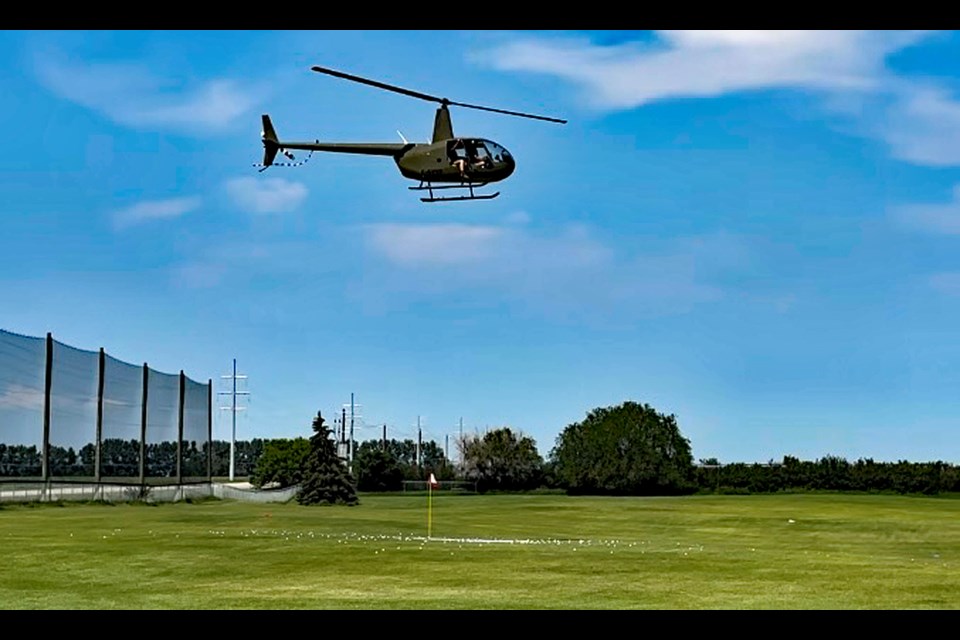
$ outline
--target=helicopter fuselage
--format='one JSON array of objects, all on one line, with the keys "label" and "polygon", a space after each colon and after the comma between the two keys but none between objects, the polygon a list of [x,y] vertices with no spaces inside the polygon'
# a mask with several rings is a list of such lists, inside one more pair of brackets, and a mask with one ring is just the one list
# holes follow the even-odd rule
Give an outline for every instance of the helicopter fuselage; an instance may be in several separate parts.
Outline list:
[{"label": "helicopter fuselage", "polygon": [[511,175],[516,167],[515,160],[508,150],[492,140],[479,138],[452,138],[431,143],[368,143],[285,141],[278,141],[268,116],[264,116],[264,135],[265,156],[263,166],[269,166],[277,152],[281,151],[291,158],[290,150],[302,150],[392,157],[402,175],[407,178],[425,183],[480,183],[487,184],[503,180]]},{"label": "helicopter fuselage", "polygon": [[489,183],[500,181],[510,176],[516,168],[515,160],[508,150],[497,143],[487,139],[475,138],[453,138],[427,144],[417,144],[394,158],[403,177],[424,182],[443,183],[460,183],[464,182]]}]

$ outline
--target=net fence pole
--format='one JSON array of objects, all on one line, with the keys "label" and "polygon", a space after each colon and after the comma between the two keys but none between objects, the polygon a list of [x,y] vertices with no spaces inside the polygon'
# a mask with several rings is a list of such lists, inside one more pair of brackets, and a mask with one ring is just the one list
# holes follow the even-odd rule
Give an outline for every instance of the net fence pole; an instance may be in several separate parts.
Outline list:
[{"label": "net fence pole", "polygon": [[184,420],[185,397],[185,375],[182,369],[179,376],[178,427],[176,473],[179,485],[183,485],[183,464],[182,466],[183,454]]},{"label": "net fence pole", "polygon": [[43,418],[42,447],[42,478],[44,482],[48,482],[50,478],[49,454],[50,444],[49,446],[51,418],[51,401],[53,357],[53,342],[52,333],[48,332],[46,336],[45,384]]},{"label": "net fence pole", "polygon": [[103,399],[105,383],[105,352],[103,348],[99,349],[97,408],[96,423],[95,457],[94,464],[94,479],[96,483],[100,483],[101,479],[102,449],[103,407]]},{"label": "net fence pole", "polygon": [[139,449],[140,449],[139,464],[139,476],[141,485],[145,485],[146,471],[146,442],[147,420],[148,387],[149,371],[148,364],[144,362],[142,372],[141,420],[141,427]]},{"label": "net fence pole", "polygon": [[213,402],[212,383],[212,379],[208,379],[207,410],[207,433],[208,437],[207,456],[207,478],[208,482],[212,482],[212,450],[213,446],[212,427],[212,406]]}]

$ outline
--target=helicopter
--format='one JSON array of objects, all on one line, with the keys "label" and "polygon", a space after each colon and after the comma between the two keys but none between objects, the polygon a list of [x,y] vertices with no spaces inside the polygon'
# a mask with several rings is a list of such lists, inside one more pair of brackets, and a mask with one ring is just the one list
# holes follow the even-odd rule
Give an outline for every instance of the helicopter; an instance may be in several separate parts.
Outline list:
[{"label": "helicopter", "polygon": [[[426,191],[427,195],[419,199],[424,202],[433,202],[492,199],[499,196],[500,192],[481,194],[475,190],[510,177],[516,167],[516,160],[506,148],[494,141],[484,138],[454,136],[449,107],[456,106],[564,124],[567,120],[458,102],[319,66],[312,66],[311,70],[317,72],[440,104],[436,111],[431,143],[410,143],[400,134],[403,143],[382,143],[308,142],[283,141],[279,139],[269,115],[263,113],[261,138],[264,149],[263,162],[256,165],[262,172],[271,166],[297,166],[307,161],[296,162],[291,150],[310,151],[307,159],[316,151],[392,157],[404,178],[418,181],[418,185],[407,188],[414,191]],[[445,190],[460,190],[461,195],[442,196],[436,192]],[[275,162],[278,153],[282,153],[291,163]]]}]

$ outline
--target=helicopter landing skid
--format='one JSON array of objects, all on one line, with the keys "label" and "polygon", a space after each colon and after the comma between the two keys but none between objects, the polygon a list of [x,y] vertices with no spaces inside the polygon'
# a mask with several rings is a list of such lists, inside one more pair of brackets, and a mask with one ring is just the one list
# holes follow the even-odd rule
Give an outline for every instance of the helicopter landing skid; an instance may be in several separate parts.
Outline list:
[{"label": "helicopter landing skid", "polygon": [[[474,189],[486,186],[488,183],[484,182],[480,183],[474,183],[470,182],[456,185],[447,185],[435,186],[431,183],[422,181],[418,186],[411,186],[407,188],[411,190],[428,191],[429,196],[420,198],[422,202],[464,201],[469,200],[486,200],[495,198],[500,195],[500,191],[492,194],[475,194]],[[469,195],[451,196],[447,197],[435,196],[433,192],[436,190],[443,190],[446,189],[469,189]]]}]

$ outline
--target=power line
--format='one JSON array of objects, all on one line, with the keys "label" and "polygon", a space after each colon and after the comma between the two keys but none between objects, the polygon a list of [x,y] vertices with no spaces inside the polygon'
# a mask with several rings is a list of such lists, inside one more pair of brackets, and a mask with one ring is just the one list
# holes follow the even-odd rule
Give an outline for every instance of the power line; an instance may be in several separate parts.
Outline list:
[{"label": "power line", "polygon": [[232,382],[232,390],[228,392],[219,392],[217,396],[222,396],[227,395],[231,396],[232,401],[230,406],[221,406],[220,410],[230,410],[232,414],[232,428],[230,448],[229,475],[230,481],[233,481],[235,476],[235,453],[236,431],[236,420],[237,412],[246,408],[237,406],[237,396],[249,396],[249,392],[243,391],[237,391],[237,379],[247,380],[247,375],[237,375],[237,367],[236,360],[234,357],[232,375],[224,375],[220,377],[223,379],[230,379]]}]

